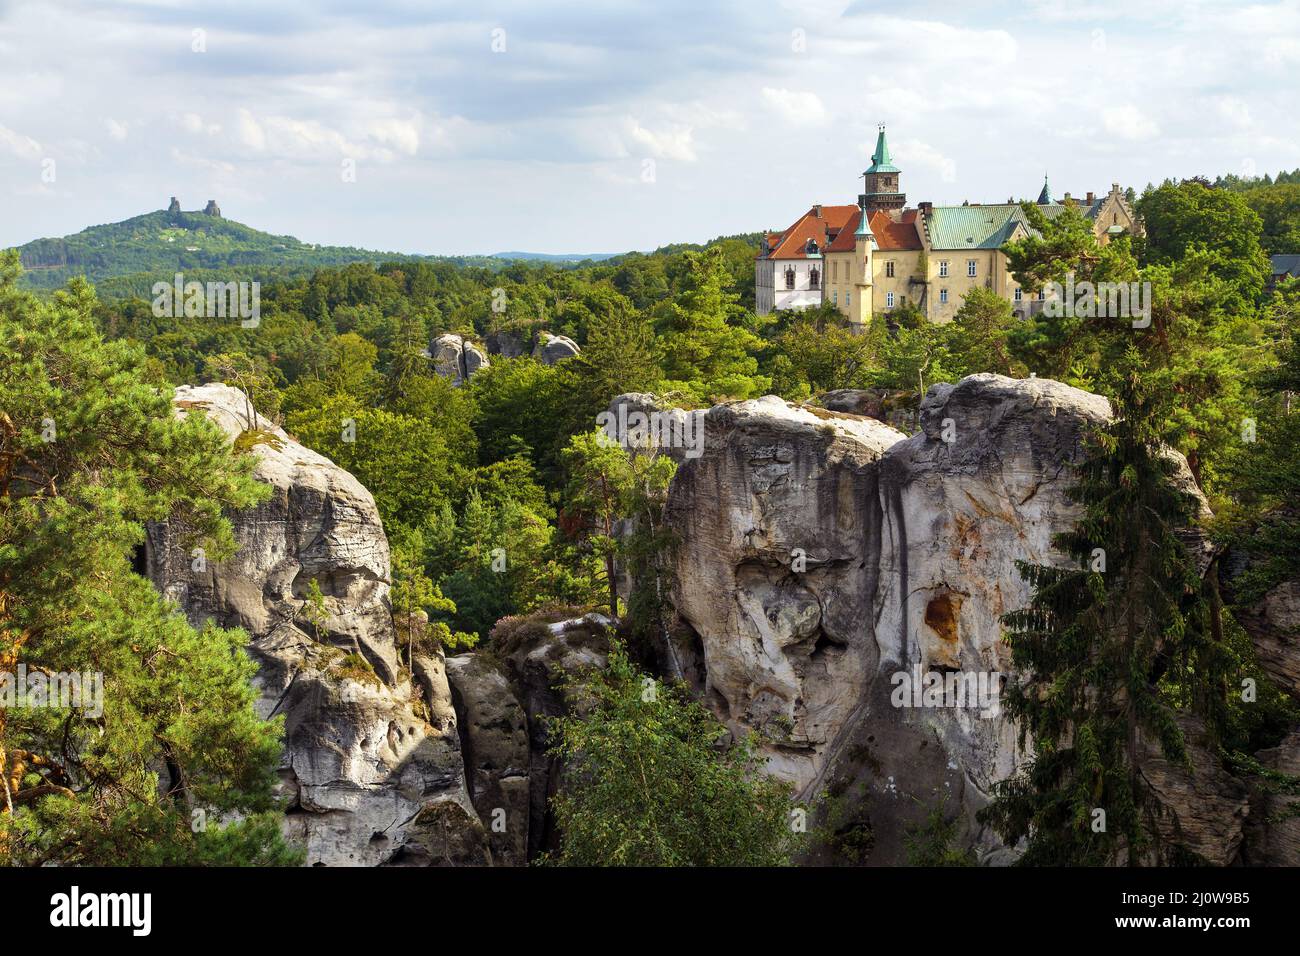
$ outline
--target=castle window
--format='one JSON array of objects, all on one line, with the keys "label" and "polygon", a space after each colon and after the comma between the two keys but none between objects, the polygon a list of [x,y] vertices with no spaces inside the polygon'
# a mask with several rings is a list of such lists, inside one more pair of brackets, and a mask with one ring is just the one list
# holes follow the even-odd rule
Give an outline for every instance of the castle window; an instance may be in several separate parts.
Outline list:
[{"label": "castle window", "polygon": [[846,291],[846,295],[845,304],[847,310],[851,305],[851,292]]},{"label": "castle window", "polygon": [[941,260],[939,263],[939,277],[948,277],[949,273],[949,264],[947,260]]},{"label": "castle window", "polygon": [[967,276],[973,278],[977,276],[977,261],[973,259],[967,260]]},{"label": "castle window", "polygon": [[832,294],[832,298],[833,304],[838,305],[838,292],[833,290]]},{"label": "castle window", "polygon": [[819,272],[817,268],[814,267],[810,269],[809,276],[809,288],[812,289],[818,288],[819,284]]},{"label": "castle window", "polygon": [[892,261],[887,261],[885,275],[889,278],[893,278],[895,275],[895,263]]},{"label": "castle window", "polygon": [[795,271],[793,267],[788,267],[785,272],[785,285],[786,289],[795,289]]},{"label": "castle window", "polygon": [[1018,302],[1022,301],[1023,295],[1021,287],[1016,287],[1014,291],[1014,301]]},{"label": "castle window", "polygon": [[948,300],[948,291],[946,288],[940,290],[940,304],[947,304]]},{"label": "castle window", "polygon": [[1045,295],[1045,289],[1039,289],[1037,295],[1038,301],[1045,301],[1046,296]]},{"label": "castle window", "polygon": [[887,308],[893,308],[895,303],[895,293],[891,291],[886,294],[886,304]]}]

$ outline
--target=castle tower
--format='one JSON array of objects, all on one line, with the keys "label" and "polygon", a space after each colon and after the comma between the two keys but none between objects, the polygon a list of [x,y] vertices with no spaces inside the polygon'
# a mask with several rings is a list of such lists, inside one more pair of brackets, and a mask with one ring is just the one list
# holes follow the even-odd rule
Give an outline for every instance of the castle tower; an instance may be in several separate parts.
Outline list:
[{"label": "castle tower", "polygon": [[215,201],[210,199],[203,211],[206,215],[217,217],[221,217],[222,213],[219,207]]},{"label": "castle tower", "polygon": [[178,199],[172,195],[167,211],[170,214],[181,213],[181,208]]},{"label": "castle tower", "polygon": [[849,309],[850,320],[854,329],[861,330],[869,326],[872,318],[874,305],[872,285],[872,277],[874,273],[874,257],[878,249],[878,244],[869,224],[870,212],[864,208],[859,218],[859,222],[854,234],[855,250],[855,264],[852,274],[856,291]]},{"label": "castle tower", "polygon": [[899,190],[900,169],[892,164],[886,138],[885,127],[882,123],[879,128],[877,143],[872,158],[872,164],[863,172],[865,191],[859,202],[868,216],[873,212],[881,210],[889,211],[902,209],[906,202],[905,194]]}]

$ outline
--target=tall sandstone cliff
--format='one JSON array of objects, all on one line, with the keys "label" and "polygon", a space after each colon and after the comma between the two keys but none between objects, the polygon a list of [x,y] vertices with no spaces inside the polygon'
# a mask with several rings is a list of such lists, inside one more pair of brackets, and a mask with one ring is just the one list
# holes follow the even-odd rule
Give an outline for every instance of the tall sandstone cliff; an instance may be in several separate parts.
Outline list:
[{"label": "tall sandstone cliff", "polygon": [[[220,384],[178,388],[174,403],[179,415],[203,412],[234,440],[252,441],[256,478],[271,485],[273,495],[258,507],[232,516],[239,550],[225,562],[208,561],[183,547],[181,530],[161,523],[149,529],[146,558],[151,579],[197,625],[206,619],[246,629],[252,639],[248,651],[259,667],[260,714],[285,717],[285,742],[280,777],[288,805],[287,834],[306,845],[308,865],[400,865],[483,864],[491,861],[486,837],[467,790],[456,719],[441,653],[416,657],[412,675],[399,660],[389,603],[390,571],[388,544],[371,494],[347,472],[300,444],[252,410],[242,392]],[[323,616],[313,611],[308,597],[313,579],[323,593]]]},{"label": "tall sandstone cliff", "polygon": [[[1012,852],[974,821],[994,782],[1012,773],[1024,759],[1014,727],[987,698],[958,706],[916,707],[908,689],[922,673],[961,674],[971,690],[1013,676],[1009,650],[1001,638],[1000,615],[1025,605],[1031,595],[1014,562],[1055,563],[1064,558],[1050,546],[1053,534],[1069,527],[1078,511],[1066,498],[1083,431],[1111,415],[1106,399],[1052,381],[981,374],[930,389],[920,408],[920,430],[910,438],[869,417],[787,404],[772,397],[714,407],[705,417],[704,454],[682,462],[670,491],[667,516],[680,541],[675,558],[675,603],[696,658],[690,671],[698,691],[735,733],[757,732],[771,772],[792,782],[804,798],[832,797],[840,825],[866,827],[874,840],[864,861],[902,863],[904,830],[937,806],[962,816],[961,838],[986,862],[1007,862]],[[1243,786],[1223,773],[1181,775],[1171,769],[1161,776],[1162,794],[1174,810],[1167,824],[1217,863],[1234,858],[1249,806]]]},{"label": "tall sandstone cliff", "polygon": [[[930,672],[1012,676],[998,617],[1029,600],[1014,563],[1060,561],[1050,542],[1077,514],[1066,498],[1083,431],[1111,414],[1106,400],[1055,382],[980,375],[929,390],[911,438],[873,418],[765,398],[703,411],[702,455],[681,455],[665,513],[676,533],[673,600],[682,625],[676,655],[695,691],[736,734],[756,732],[770,771],[834,812],[833,827],[872,838],[849,841],[860,863],[903,863],[905,829],[937,805],[962,817],[959,838],[988,863],[1009,862],[1015,853],[974,821],[993,784],[1026,759],[1005,716],[977,701],[966,707],[897,707],[897,675]],[[177,390],[177,414],[205,413],[257,457],[256,476],[273,487],[268,502],[233,516],[239,551],[225,562],[198,561],[177,527],[151,526],[146,558],[152,580],[197,624],[208,618],[249,631],[262,713],[287,719],[281,782],[289,806],[285,829],[307,847],[309,865],[519,865],[556,845],[548,804],[560,773],[547,749],[544,717],[564,707],[556,688],[566,676],[603,663],[607,620],[517,622],[492,655],[416,655],[413,675],[402,665],[390,614],[388,545],[371,495],[350,475],[256,414],[241,392],[219,384]],[[1151,751],[1147,773],[1172,811],[1162,825],[1216,864],[1295,862],[1296,827],[1277,816],[1281,799],[1224,773],[1190,724],[1194,769],[1168,765]],[[1267,767],[1294,769],[1300,735],[1259,756]],[[324,616],[313,613],[307,594],[314,580],[324,596]],[[1292,628],[1271,619],[1264,651]],[[653,411],[652,395],[614,401]]]}]

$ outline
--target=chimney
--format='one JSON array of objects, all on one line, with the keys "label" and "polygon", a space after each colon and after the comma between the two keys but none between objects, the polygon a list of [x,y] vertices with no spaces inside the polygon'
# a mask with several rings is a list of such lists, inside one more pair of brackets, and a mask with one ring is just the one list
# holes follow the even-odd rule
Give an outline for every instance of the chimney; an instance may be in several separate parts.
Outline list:
[{"label": "chimney", "polygon": [[814,204],[812,208],[813,213],[814,217],[819,219],[822,218],[822,204]]},{"label": "chimney", "polygon": [[1095,193],[1089,190],[1086,194],[1086,200],[1089,205],[1092,205],[1095,201]]}]

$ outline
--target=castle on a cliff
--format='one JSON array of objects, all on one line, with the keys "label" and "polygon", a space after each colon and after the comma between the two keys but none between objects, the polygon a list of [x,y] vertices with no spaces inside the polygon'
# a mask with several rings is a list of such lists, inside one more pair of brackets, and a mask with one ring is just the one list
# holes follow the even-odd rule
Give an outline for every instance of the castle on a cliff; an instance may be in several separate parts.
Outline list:
[{"label": "castle on a cliff", "polygon": [[[784,232],[765,235],[754,267],[757,312],[816,307],[829,300],[855,324],[868,324],[873,315],[911,304],[933,321],[951,321],[967,292],[979,285],[1009,299],[1019,315],[1041,308],[1042,290],[1022,289],[1009,272],[1001,246],[1033,232],[1019,202],[938,206],[926,201],[908,209],[900,182],[901,170],[892,161],[884,127],[880,127],[871,165],[863,172],[864,188],[855,205],[814,205]],[[1117,183],[1103,196],[1088,192],[1082,200],[1065,194],[1062,201],[1054,200],[1045,176],[1036,206],[1049,220],[1071,205],[1092,221],[1095,234],[1102,243],[1123,232],[1140,234],[1143,226]]]}]

